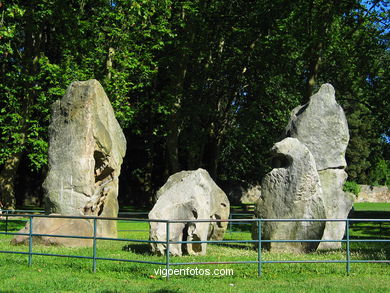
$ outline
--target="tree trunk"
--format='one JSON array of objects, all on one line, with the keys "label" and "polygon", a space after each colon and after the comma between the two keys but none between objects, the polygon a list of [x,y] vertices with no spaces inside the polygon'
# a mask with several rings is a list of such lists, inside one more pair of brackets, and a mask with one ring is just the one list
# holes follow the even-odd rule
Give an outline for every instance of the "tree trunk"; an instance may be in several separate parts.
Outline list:
[{"label": "tree trunk", "polygon": [[21,159],[22,154],[21,152],[14,155],[7,159],[0,174],[0,201],[2,204],[4,209],[11,209],[11,210],[15,209],[16,200],[15,195],[15,179]]},{"label": "tree trunk", "polygon": [[[308,102],[313,93],[314,87],[316,83],[320,65],[321,61],[321,57],[318,53],[318,55],[314,56],[312,61],[311,61],[309,70],[309,74],[306,86],[306,93],[305,102]],[[320,43],[317,49],[318,51],[321,50],[322,46]]]},{"label": "tree trunk", "polygon": [[209,137],[207,144],[205,148],[204,156],[204,160],[206,165],[206,169],[207,169],[211,177],[215,180],[217,179],[218,164],[219,158],[219,144],[218,140],[214,135],[210,136]]},{"label": "tree trunk", "polygon": [[177,124],[176,117],[173,117],[168,123],[168,131],[166,143],[167,154],[168,164],[168,176],[172,175],[180,170],[178,153],[179,153],[178,149],[179,139],[179,129]]}]

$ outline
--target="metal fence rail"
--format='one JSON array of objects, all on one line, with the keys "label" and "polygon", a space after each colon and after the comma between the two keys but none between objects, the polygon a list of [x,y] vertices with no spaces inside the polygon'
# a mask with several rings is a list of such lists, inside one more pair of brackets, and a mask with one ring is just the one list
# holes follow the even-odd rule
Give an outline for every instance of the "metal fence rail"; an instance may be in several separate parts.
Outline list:
[{"label": "metal fence rail", "polygon": [[[377,242],[390,243],[390,239],[351,239],[349,231],[350,224],[354,222],[390,222],[390,219],[236,219],[220,220],[216,219],[196,220],[160,220],[128,218],[116,218],[84,216],[86,217],[33,214],[21,214],[5,213],[0,221],[8,221],[8,218],[28,218],[29,228],[29,233],[1,232],[0,230],[0,235],[23,235],[28,236],[28,252],[14,251],[0,251],[0,253],[9,254],[20,254],[28,256],[28,265],[31,266],[34,255],[86,259],[92,260],[92,271],[96,273],[97,261],[102,260],[138,263],[160,265],[164,265],[167,270],[167,280],[169,277],[169,266],[186,265],[228,264],[257,264],[258,277],[262,275],[262,265],[274,263],[346,263],[346,273],[350,274],[351,264],[356,263],[390,263],[390,260],[351,260],[350,244],[353,242]],[[236,243],[251,243],[256,245],[257,251],[257,259],[248,261],[198,262],[172,262],[170,258],[170,245],[175,244],[184,244],[186,243],[206,243],[213,244]],[[194,241],[174,241],[170,240],[170,228],[172,224],[183,223],[194,223],[197,222],[203,223],[220,222],[227,222],[231,224],[243,223],[256,224],[258,238],[254,240],[253,239],[241,240],[216,240]],[[345,260],[264,260],[262,254],[262,244],[272,242],[340,242],[346,244]],[[345,222],[346,228],[345,239],[338,240],[302,239],[297,240],[293,239],[274,240],[262,239],[262,224],[266,222]],[[97,240],[104,240],[147,243],[156,243],[165,244],[166,250],[165,257],[165,261],[149,261],[101,257],[97,257]],[[97,236],[97,222],[102,220],[134,222],[157,222],[166,224],[166,234],[167,236],[165,241],[158,241],[127,238],[117,238],[101,237]],[[61,254],[41,253],[33,251],[33,236],[44,236],[70,238],[85,239],[93,239],[92,256],[69,255]],[[91,220],[93,224],[93,237],[88,237],[82,236],[38,234],[33,232],[33,220],[36,218],[55,218]]]}]

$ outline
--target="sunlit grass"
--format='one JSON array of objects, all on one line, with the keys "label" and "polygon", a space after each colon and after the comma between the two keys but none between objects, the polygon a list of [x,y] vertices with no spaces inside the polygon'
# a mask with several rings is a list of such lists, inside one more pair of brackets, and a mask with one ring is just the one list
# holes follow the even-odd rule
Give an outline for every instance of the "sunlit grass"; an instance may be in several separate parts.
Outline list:
[{"label": "sunlit grass", "polygon": [[357,211],[369,211],[386,212],[390,212],[390,203],[374,203],[366,202],[363,202],[359,203],[354,203],[354,210]]},{"label": "sunlit grass", "polygon": [[[345,263],[262,264],[262,277],[258,278],[258,265],[254,264],[171,265],[171,268],[200,268],[212,270],[216,268],[234,269],[234,276],[172,276],[167,283],[165,277],[156,274],[156,270],[166,266],[114,261],[98,260],[96,273],[92,272],[92,260],[43,256],[32,256],[32,266],[28,267],[28,255],[0,254],[0,291],[25,292],[140,292],[255,292],[388,292],[390,268],[389,264],[367,264],[355,263],[351,264],[351,274],[347,276]],[[252,243],[225,243],[220,245],[208,244],[206,256],[193,256],[171,257],[171,263],[186,262],[207,262],[256,261],[259,256]],[[148,244],[123,241],[97,240],[97,257],[131,260],[165,262],[165,256],[155,256],[151,254]],[[304,260],[309,261],[346,260],[346,249],[305,254],[261,252],[262,261]],[[390,243],[351,243],[351,260],[390,260]],[[148,239],[149,224],[132,221],[119,221],[118,226],[118,237],[144,240]],[[74,255],[92,257],[92,248],[67,248],[63,247],[34,245],[33,252],[56,254]],[[360,237],[367,238],[379,236],[377,223],[360,223],[353,225],[350,231],[352,238]],[[225,235],[225,240],[240,240],[251,239],[249,224],[234,224]],[[0,235],[0,251],[29,251],[27,246],[10,246],[11,235]],[[16,231],[25,225],[23,221],[9,221],[8,225],[9,231]],[[390,227],[382,227],[384,237]],[[3,231],[4,221],[0,225],[0,230]]]}]

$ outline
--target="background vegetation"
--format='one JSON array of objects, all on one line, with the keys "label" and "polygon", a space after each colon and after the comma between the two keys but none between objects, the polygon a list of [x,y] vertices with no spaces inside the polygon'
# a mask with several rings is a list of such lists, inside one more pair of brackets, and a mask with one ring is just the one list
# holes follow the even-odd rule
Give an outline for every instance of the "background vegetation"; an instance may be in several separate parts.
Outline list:
[{"label": "background vegetation", "polygon": [[129,204],[148,205],[156,189],[162,185],[170,174],[183,169],[206,168],[216,181],[235,180],[258,182],[269,168],[268,150],[281,136],[292,109],[303,102],[324,82],[331,82],[336,90],[337,99],[347,114],[351,137],[347,154],[349,179],[361,183],[389,184],[389,109],[389,10],[387,1],[369,0],[345,0],[341,1],[307,0],[290,1],[280,0],[138,0],[134,1],[122,0],[0,0],[0,200],[8,208],[42,197],[41,184],[46,174],[48,141],[47,130],[50,120],[50,105],[64,94],[66,87],[74,80],[98,79],[106,90],[129,143],[120,180],[120,199]]}]

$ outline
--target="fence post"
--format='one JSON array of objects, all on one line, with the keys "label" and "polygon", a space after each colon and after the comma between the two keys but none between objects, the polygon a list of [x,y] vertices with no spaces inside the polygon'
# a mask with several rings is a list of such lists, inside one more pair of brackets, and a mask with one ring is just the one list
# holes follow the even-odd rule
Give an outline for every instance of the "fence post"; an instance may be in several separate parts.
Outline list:
[{"label": "fence post", "polygon": [[346,219],[346,239],[347,241],[346,246],[346,250],[347,256],[346,254],[347,262],[346,268],[347,274],[348,276],[350,272],[350,242],[349,225],[349,219]]},{"label": "fence post", "polygon": [[[229,221],[229,233],[232,233],[232,221]],[[233,219],[233,217],[231,213],[229,215],[229,219]]]},{"label": "fence post", "polygon": [[28,262],[28,266],[32,266],[32,258],[33,240],[32,236],[33,232],[33,216],[30,215],[29,218],[29,249]]},{"label": "fence post", "polygon": [[261,236],[262,230],[261,223],[261,219],[259,219],[257,220],[258,236],[258,275],[259,277],[262,276],[262,234]]},{"label": "fence post", "polygon": [[97,234],[97,220],[96,216],[93,220],[93,271],[95,274],[96,270],[96,252],[97,248],[96,246],[97,242],[96,238]]},{"label": "fence post", "polygon": [[8,235],[8,210],[5,211],[6,216],[5,231]]},{"label": "fence post", "polygon": [[170,234],[170,230],[169,223],[170,225],[169,219],[166,223],[166,270],[167,272],[166,279],[169,280],[169,276],[170,258],[170,249],[169,242]]}]

